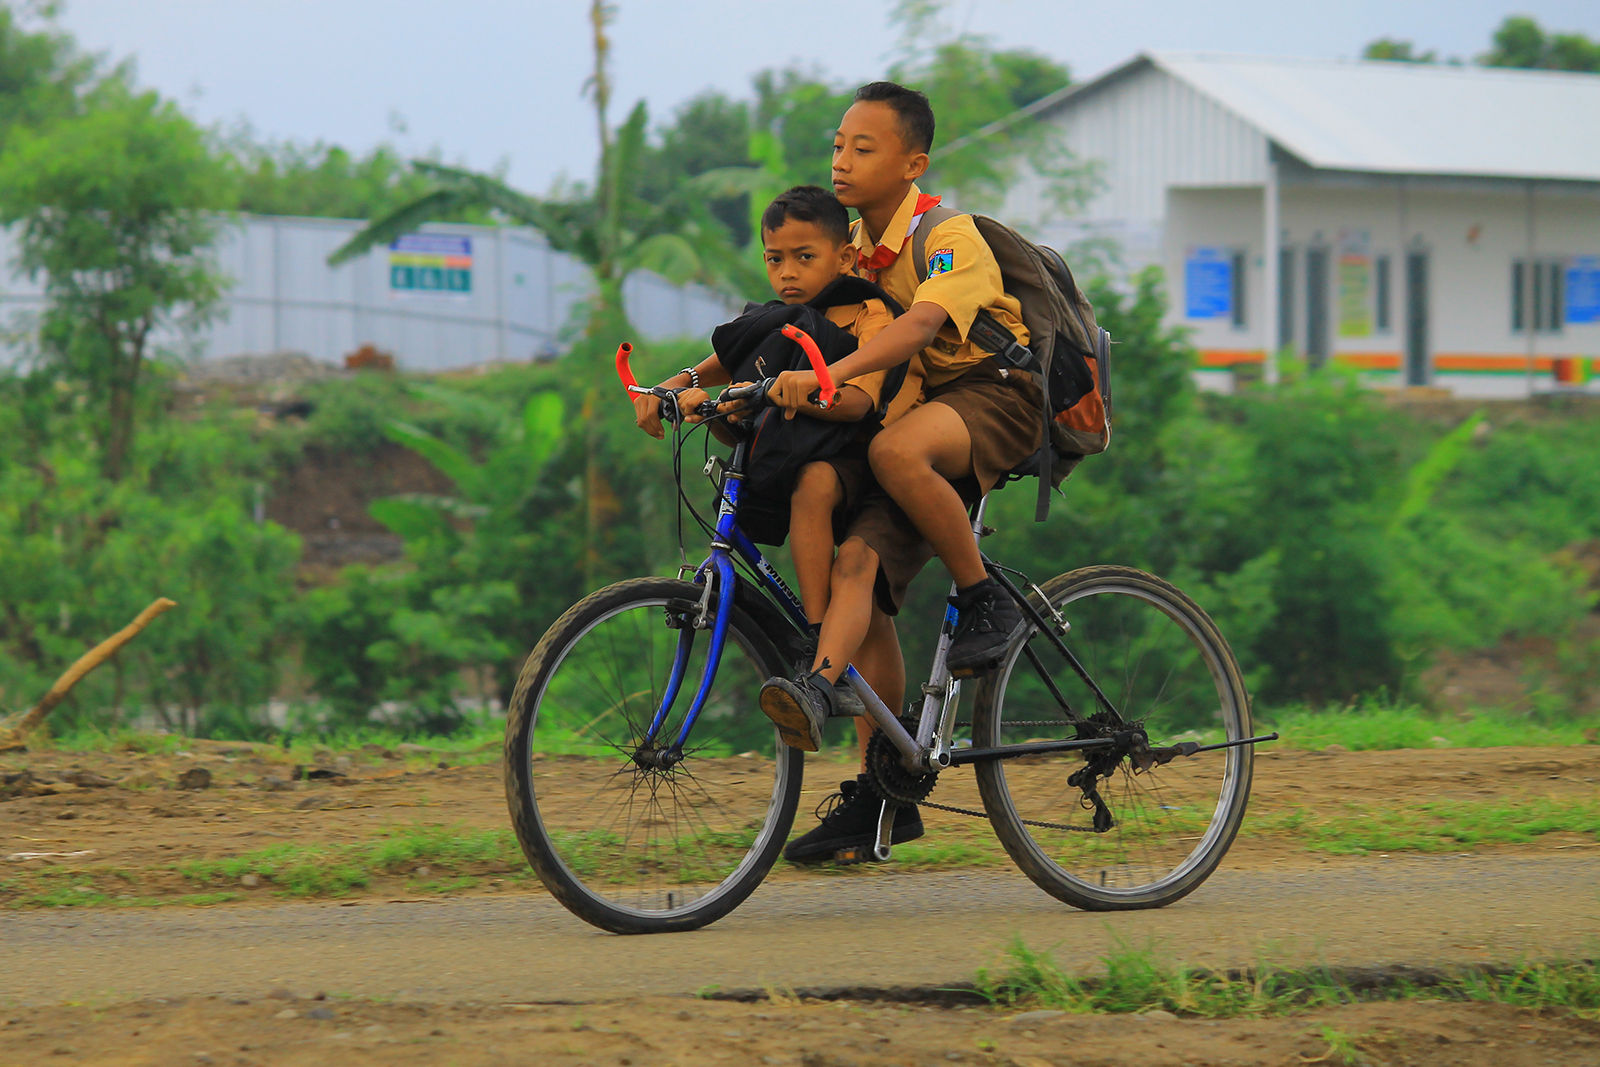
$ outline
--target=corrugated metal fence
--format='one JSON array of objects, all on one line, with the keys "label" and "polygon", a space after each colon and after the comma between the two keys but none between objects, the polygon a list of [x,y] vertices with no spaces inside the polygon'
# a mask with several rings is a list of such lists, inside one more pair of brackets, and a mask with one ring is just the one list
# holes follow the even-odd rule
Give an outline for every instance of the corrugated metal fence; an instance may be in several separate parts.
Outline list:
[{"label": "corrugated metal fence", "polygon": [[[199,337],[190,358],[210,359],[246,354],[300,352],[333,364],[366,343],[393,354],[399,367],[426,372],[493,361],[521,361],[558,355],[572,311],[594,291],[586,266],[573,257],[551,250],[541,235],[531,230],[434,224],[388,248],[379,248],[336,268],[327,266],[326,257],[364,224],[354,221],[245,215],[225,227],[216,247],[219,265],[230,281],[219,317]],[[635,272],[623,288],[630,318],[647,340],[702,336],[737,312],[738,301],[697,286],[677,287],[656,276]],[[41,289],[15,270],[16,242],[9,232],[0,230],[0,362],[14,361],[26,352],[30,314],[41,306]]]}]

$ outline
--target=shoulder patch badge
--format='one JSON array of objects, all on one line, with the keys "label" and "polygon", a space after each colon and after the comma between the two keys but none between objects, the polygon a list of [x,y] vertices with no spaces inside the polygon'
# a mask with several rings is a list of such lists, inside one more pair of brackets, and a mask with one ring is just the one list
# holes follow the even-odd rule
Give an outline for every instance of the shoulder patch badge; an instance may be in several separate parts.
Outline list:
[{"label": "shoulder patch badge", "polygon": [[929,256],[928,265],[928,276],[931,277],[952,270],[954,265],[953,260],[953,249],[948,248],[934,250]]}]

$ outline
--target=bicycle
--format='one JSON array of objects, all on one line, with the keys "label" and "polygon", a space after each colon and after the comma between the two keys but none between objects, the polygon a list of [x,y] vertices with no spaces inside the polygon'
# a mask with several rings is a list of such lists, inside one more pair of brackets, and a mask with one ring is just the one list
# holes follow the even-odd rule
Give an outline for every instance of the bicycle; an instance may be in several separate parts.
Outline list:
[{"label": "bicycle", "polygon": [[[627,579],[586,596],[556,620],[522,668],[508,712],[504,786],[517,839],[542,883],[570,912],[617,934],[699,929],[733,911],[767,876],[790,832],[802,784],[802,753],[784,746],[756,703],[764,679],[810,666],[804,614],[798,598],[737,523],[748,437],[740,437],[729,459],[711,458],[703,471],[717,484],[715,526],[690,510],[712,535],[706,560],[677,576]],[[1084,910],[1122,910],[1165,906],[1193,891],[1216,869],[1239,830],[1248,799],[1254,745],[1278,735],[1251,736],[1248,694],[1232,652],[1206,612],[1165,580],[1125,566],[1090,566],[1036,582],[984,556],[985,566],[1021,607],[1024,619],[997,669],[975,680],[970,723],[956,721],[963,685],[944,667],[955,615],[946,611],[917,717],[901,720],[850,667],[845,676],[878,729],[867,749],[868,769],[884,797],[872,858],[887,861],[895,806],[912,803],[987,818],[1010,858],[1044,892]],[[674,469],[682,504],[682,422],[674,391],[637,386],[625,343],[617,349],[616,370],[629,391],[660,396],[664,420],[674,425]],[[948,807],[927,800],[941,773],[973,765],[983,812]],[[833,391],[822,359],[803,332],[786,326],[816,368],[825,404]],[[720,400],[763,401],[769,381],[727,388]],[[974,538],[984,536],[985,497],[971,511]],[[708,399],[697,414],[713,418],[719,401]]]}]

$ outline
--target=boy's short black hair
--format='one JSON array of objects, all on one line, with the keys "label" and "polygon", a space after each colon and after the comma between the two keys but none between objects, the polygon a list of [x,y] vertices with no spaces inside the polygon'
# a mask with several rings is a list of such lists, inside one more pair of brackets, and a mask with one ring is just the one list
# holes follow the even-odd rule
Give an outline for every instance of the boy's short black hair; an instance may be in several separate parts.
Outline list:
[{"label": "boy's short black hair", "polygon": [[854,95],[854,102],[883,102],[893,109],[899,121],[901,137],[907,148],[914,153],[930,151],[934,142],[935,122],[931,106],[925,93],[888,81],[877,81],[861,86]]},{"label": "boy's short black hair", "polygon": [[762,234],[777,230],[791,219],[814,223],[837,245],[850,241],[848,212],[833,193],[814,185],[794,186],[778,195],[765,210],[761,218]]}]

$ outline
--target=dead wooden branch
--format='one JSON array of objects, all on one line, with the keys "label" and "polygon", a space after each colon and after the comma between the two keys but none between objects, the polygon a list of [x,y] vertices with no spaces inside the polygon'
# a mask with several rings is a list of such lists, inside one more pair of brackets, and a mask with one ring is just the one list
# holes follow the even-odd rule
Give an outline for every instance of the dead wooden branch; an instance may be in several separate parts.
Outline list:
[{"label": "dead wooden branch", "polygon": [[0,752],[23,748],[26,735],[37,727],[83,677],[110,658],[124,645],[131,640],[159,615],[176,606],[176,601],[161,597],[150,604],[127,626],[80,657],[54,684],[41,700],[11,727],[0,726]]}]

